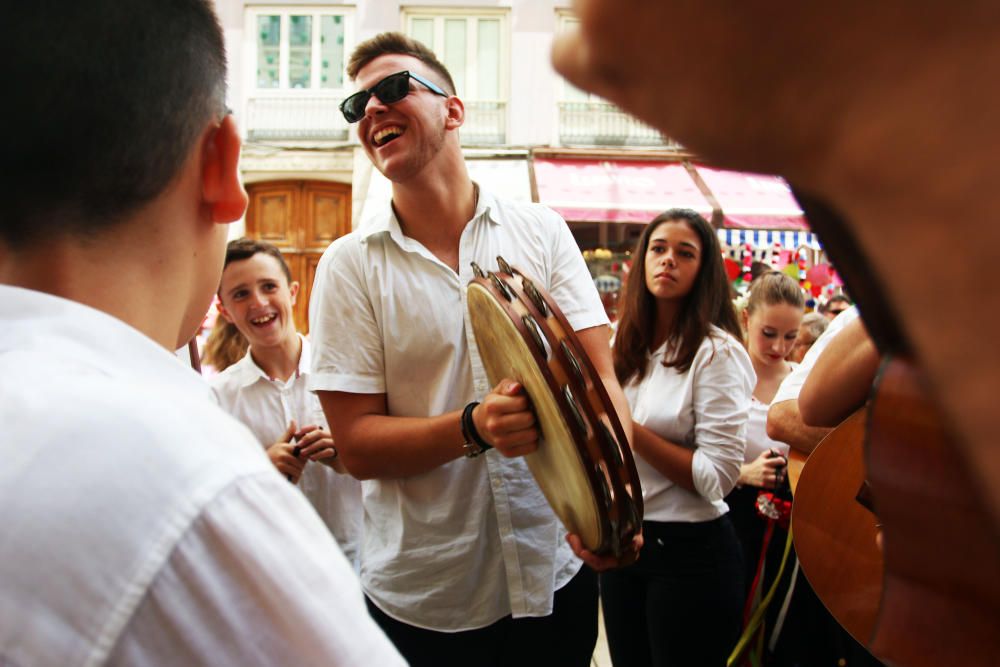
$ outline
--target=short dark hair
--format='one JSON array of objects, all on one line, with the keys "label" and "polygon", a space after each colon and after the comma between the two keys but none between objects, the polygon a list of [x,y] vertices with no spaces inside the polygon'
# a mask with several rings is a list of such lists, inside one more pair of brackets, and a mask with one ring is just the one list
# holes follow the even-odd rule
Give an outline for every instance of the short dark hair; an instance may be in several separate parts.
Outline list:
[{"label": "short dark hair", "polygon": [[433,71],[442,78],[440,82],[448,93],[454,95],[457,91],[453,80],[447,68],[437,57],[431,49],[419,41],[399,32],[383,32],[357,45],[349,58],[347,69],[348,76],[353,82],[361,69],[375,59],[383,55],[396,54],[412,56],[425,64]]},{"label": "short dark hair", "polygon": [[7,52],[5,85],[16,96],[3,107],[3,137],[0,141],[0,200],[4,203],[0,238],[15,248],[60,234],[86,236],[115,225],[160,194],[175,177],[207,122],[224,114],[226,65],[223,35],[210,0],[93,0],[86,2],[11,2],[5,10]]},{"label": "short dark hair", "polygon": [[827,307],[828,307],[834,303],[841,302],[846,303],[849,307],[851,304],[851,300],[845,295],[841,294],[837,294],[830,297],[826,303]]},{"label": "short dark hair", "polygon": [[278,261],[290,285],[292,281],[292,276],[288,265],[279,249],[270,243],[243,237],[230,241],[227,245],[223,269],[231,263],[237,261],[246,260],[257,254],[266,254],[272,256]]},{"label": "short dark hair", "polygon": [[612,351],[615,373],[622,385],[635,376],[644,374],[654,335],[656,320],[655,299],[646,286],[645,259],[652,233],[663,223],[679,221],[687,224],[697,235],[701,243],[701,261],[695,281],[683,303],[667,339],[676,345],[671,355],[666,356],[663,364],[684,373],[689,369],[702,342],[714,324],[741,340],[742,334],[731,298],[731,292],[716,231],[702,216],[692,209],[673,208],[662,213],[652,220],[643,231],[632,255],[632,264],[627,280],[624,303]]}]

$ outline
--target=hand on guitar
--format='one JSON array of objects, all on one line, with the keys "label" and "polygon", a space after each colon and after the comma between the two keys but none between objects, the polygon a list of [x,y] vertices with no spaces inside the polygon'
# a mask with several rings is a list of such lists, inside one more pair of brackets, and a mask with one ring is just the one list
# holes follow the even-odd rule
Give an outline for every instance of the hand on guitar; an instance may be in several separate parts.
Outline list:
[{"label": "hand on guitar", "polygon": [[640,531],[633,539],[631,547],[618,557],[610,555],[599,556],[584,548],[580,536],[573,534],[568,534],[566,538],[575,555],[595,571],[599,572],[626,566],[634,563],[637,559],[643,543],[643,537]]},{"label": "hand on guitar", "polygon": [[280,473],[284,475],[289,482],[297,484],[301,476],[306,460],[300,459],[294,454],[297,447],[292,441],[298,429],[293,419],[280,441],[269,446],[266,450],[268,457]]},{"label": "hand on guitar", "polygon": [[500,381],[473,411],[472,418],[477,431],[482,438],[505,456],[510,457],[522,456],[534,452],[538,447],[538,431],[532,405],[521,384],[506,377]]},{"label": "hand on guitar", "polygon": [[784,479],[787,462],[786,458],[773,449],[769,449],[758,456],[754,461],[742,465],[740,471],[739,484],[768,489],[776,489]]}]

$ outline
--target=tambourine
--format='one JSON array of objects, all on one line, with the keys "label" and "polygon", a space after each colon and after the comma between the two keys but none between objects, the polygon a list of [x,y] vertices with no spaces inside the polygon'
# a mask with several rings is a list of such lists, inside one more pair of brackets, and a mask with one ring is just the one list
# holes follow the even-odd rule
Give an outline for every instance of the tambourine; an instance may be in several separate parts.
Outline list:
[{"label": "tambourine", "polygon": [[621,556],[641,529],[643,510],[640,482],[625,433],[603,384],[565,317],[548,293],[498,256],[498,271],[485,272],[473,262],[474,278],[468,286],[467,305],[479,353],[492,386],[505,377],[521,382],[534,408],[540,433],[539,448],[524,458],[542,492],[568,531],[580,536],[583,546],[595,554]]}]

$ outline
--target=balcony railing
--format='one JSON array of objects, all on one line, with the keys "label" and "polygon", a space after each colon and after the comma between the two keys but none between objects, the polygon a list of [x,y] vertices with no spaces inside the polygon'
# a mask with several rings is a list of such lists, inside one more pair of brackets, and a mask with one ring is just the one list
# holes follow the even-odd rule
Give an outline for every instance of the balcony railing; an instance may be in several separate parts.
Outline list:
[{"label": "balcony railing", "polygon": [[[247,117],[247,135],[249,140],[322,140],[345,141],[353,137],[338,107],[343,97],[330,95],[275,95],[257,95],[248,100]],[[461,130],[462,143],[468,145],[503,145],[506,141],[506,103],[499,101],[469,101],[465,103],[466,121]]]},{"label": "balcony railing", "polygon": [[681,148],[678,143],[632,117],[612,104],[604,102],[559,102],[559,133],[560,143],[565,146],[648,146],[661,148]]},{"label": "balcony railing", "polygon": [[248,140],[317,140],[346,141],[349,136],[349,128],[338,107],[343,97],[338,95],[312,95],[275,94],[254,96],[248,100],[246,127]]},{"label": "balcony railing", "polygon": [[506,143],[506,103],[501,101],[465,101],[465,121],[460,131],[461,140],[463,145],[501,145]]}]

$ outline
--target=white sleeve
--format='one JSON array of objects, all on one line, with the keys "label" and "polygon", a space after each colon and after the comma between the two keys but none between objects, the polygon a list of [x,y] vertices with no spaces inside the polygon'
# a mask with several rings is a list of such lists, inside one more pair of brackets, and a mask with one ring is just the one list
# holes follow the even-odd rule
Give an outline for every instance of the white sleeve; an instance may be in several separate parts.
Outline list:
[{"label": "white sleeve", "polygon": [[337,240],[327,249],[318,265],[309,310],[311,352],[311,371],[306,385],[310,391],[322,390],[377,394],[386,392],[384,370],[384,349],[381,330],[368,294],[362,255],[367,250],[353,234]]},{"label": "white sleeve", "polygon": [[557,213],[545,208],[552,221],[546,221],[555,226],[552,241],[552,270],[549,292],[572,327],[576,331],[596,326],[609,324],[609,320],[582,254],[565,221]]},{"label": "white sleeve", "polygon": [[347,561],[309,504],[277,475],[269,474],[243,478],[222,492],[202,512],[176,546],[121,635],[110,656],[109,665],[321,665],[338,666],[406,664],[368,614],[358,580]]},{"label": "white sleeve", "polygon": [[813,366],[822,352],[839,332],[849,323],[858,317],[858,311],[856,306],[852,306],[837,316],[816,340],[808,351],[800,364],[783,380],[771,402],[772,406],[778,403],[797,399]]},{"label": "white sleeve", "polygon": [[693,384],[693,408],[695,416],[694,444],[695,448],[692,465],[693,480],[698,493],[709,501],[720,501],[735,487],[744,455],[751,398],[756,380],[751,361],[742,346],[732,341],[724,343],[712,338],[716,350],[704,346],[698,353],[690,372],[696,373]]}]

